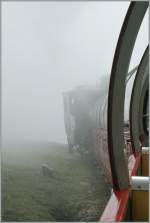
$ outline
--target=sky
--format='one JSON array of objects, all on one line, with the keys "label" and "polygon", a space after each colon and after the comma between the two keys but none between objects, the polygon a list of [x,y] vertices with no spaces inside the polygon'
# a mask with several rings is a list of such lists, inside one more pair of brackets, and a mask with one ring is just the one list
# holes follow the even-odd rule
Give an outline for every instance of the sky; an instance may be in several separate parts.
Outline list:
[{"label": "sky", "polygon": [[[62,92],[69,90],[79,85],[93,85],[98,82],[102,85],[102,81],[104,77],[109,78],[114,54],[117,41],[124,18],[130,2],[46,2],[40,2],[2,2],[2,135],[3,139],[14,140],[26,140],[66,142],[66,138],[64,124],[63,109]],[[138,64],[148,42],[148,16],[146,16],[143,22],[135,47],[131,61],[130,68],[132,68]]]}]

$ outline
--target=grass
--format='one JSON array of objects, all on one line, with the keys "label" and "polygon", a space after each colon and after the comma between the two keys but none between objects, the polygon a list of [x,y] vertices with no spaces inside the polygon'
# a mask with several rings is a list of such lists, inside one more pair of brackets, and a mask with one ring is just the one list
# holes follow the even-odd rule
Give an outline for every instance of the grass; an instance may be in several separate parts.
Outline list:
[{"label": "grass", "polygon": [[[5,221],[96,221],[100,216],[104,208],[109,197],[110,190],[109,186],[104,181],[100,173],[100,169],[93,165],[90,160],[82,159],[77,153],[69,154],[66,144],[64,145],[53,143],[35,143],[12,143],[4,145],[2,155],[2,220]],[[42,175],[41,166],[44,162],[45,163],[54,169],[54,177],[47,177]]]}]

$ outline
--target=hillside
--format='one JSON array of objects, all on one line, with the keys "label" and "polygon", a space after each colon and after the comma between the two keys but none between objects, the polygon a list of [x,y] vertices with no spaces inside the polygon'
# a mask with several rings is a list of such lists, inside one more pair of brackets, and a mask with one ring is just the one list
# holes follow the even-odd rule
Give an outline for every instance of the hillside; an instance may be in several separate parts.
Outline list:
[{"label": "hillside", "polygon": [[[110,187],[104,181],[99,169],[88,160],[82,159],[77,153],[69,154],[68,151],[67,145],[52,143],[32,142],[16,143],[12,142],[4,145],[2,152],[2,220],[5,221],[96,221],[101,214],[108,200],[110,192]],[[53,177],[43,176],[41,168],[42,164],[46,164],[53,169]]]}]

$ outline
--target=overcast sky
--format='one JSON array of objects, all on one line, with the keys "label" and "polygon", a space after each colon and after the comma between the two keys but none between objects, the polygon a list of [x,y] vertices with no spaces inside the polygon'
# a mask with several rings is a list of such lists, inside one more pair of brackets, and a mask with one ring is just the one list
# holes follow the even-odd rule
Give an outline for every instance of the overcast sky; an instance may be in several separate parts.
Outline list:
[{"label": "overcast sky", "polygon": [[[119,33],[129,4],[129,2],[32,2],[3,2],[2,5],[2,134],[3,138],[13,139],[40,140],[63,142],[66,141],[64,126],[62,96],[62,92],[82,84],[95,84],[104,75],[109,76]],[[133,58],[131,62],[131,68],[137,65],[148,42],[148,17],[146,17],[143,23],[136,45]]]}]

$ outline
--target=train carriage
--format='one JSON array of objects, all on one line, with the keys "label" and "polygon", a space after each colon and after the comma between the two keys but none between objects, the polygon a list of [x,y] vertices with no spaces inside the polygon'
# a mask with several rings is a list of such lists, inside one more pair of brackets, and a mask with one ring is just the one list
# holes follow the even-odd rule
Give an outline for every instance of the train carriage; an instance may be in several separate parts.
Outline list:
[{"label": "train carriage", "polygon": [[[67,128],[69,119],[65,119],[66,131],[67,135],[73,134],[71,145],[75,145],[86,151],[93,153],[96,160],[104,172],[104,174],[112,186],[112,194],[99,221],[109,222],[108,221],[149,221],[148,212],[149,206],[148,202],[149,184],[149,135],[149,49],[148,45],[138,66],[130,72],[128,71],[132,54],[137,36],[143,19],[148,7],[148,2],[144,2],[131,2],[122,26],[115,53],[111,72],[108,91],[103,95],[101,94],[100,87],[91,90],[87,87],[79,88],[75,89],[71,94],[66,92],[64,100],[64,104],[69,107],[74,106],[72,111],[77,110],[71,114],[74,119],[74,127],[73,131],[68,131]],[[124,112],[125,94],[126,84],[134,72],[135,75],[130,102],[129,115],[129,121],[124,123]],[[66,103],[69,97],[72,104]]]}]

